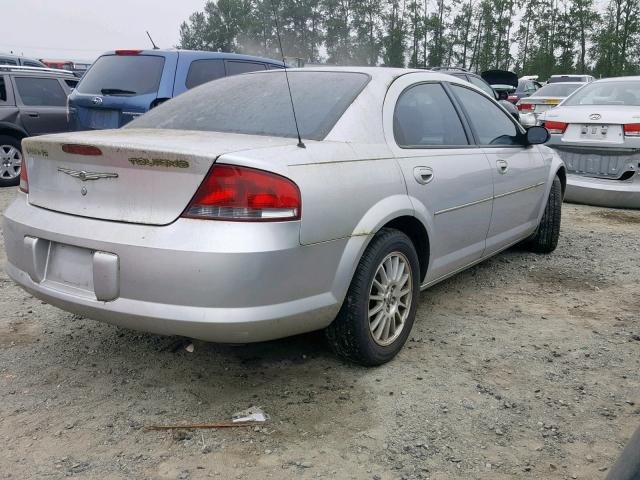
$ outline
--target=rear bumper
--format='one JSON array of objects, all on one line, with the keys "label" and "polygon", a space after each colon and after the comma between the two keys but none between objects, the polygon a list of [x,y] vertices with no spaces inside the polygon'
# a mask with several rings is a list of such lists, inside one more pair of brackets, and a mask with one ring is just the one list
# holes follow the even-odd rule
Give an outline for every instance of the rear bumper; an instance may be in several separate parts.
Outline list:
[{"label": "rear bumper", "polygon": [[[299,223],[246,224],[182,219],[164,227],[123,224],[71,216],[28,205],[26,194],[20,194],[5,214],[3,229],[7,254],[7,272],[11,278],[35,296],[62,309],[90,318],[125,327],[159,334],[178,335],[224,343],[248,343],[280,338],[324,328],[332,321],[340,307],[348,282],[341,273],[352,270],[354,260],[349,259],[348,251],[359,251],[347,239],[308,246],[299,245]],[[80,288],[61,283],[59,278],[87,277],[73,261],[53,265],[52,252],[60,245],[77,247],[90,258],[87,269],[93,268],[93,282],[89,272],[87,284]],[[101,262],[96,259],[95,252],[117,258],[117,268]],[[116,292],[112,301],[99,301],[96,296],[109,291]],[[47,249],[44,253],[35,251],[33,239],[40,239]],[[50,278],[54,269],[60,277]]]},{"label": "rear bumper", "polygon": [[567,188],[565,196],[565,201],[576,203],[615,208],[625,208],[640,209],[640,173],[637,173],[629,180],[624,181],[594,178],[571,174],[567,175]]}]

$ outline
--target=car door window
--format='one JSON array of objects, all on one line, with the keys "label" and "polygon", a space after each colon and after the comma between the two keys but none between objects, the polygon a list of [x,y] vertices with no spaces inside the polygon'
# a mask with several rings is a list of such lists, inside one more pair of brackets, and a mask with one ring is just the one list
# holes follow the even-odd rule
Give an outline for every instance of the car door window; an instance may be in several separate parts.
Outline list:
[{"label": "car door window", "polygon": [[5,78],[2,76],[0,76],[0,104],[1,104],[6,102],[8,97],[7,92],[7,87],[5,82]]},{"label": "car door window", "polygon": [[412,86],[403,92],[396,105],[394,116],[394,134],[396,142],[401,148],[415,148],[439,146],[455,146],[468,145],[469,143],[460,119],[450,99],[442,86],[436,83],[426,83]]},{"label": "car door window", "polygon": [[40,68],[43,66],[35,62],[29,61],[24,61],[23,64],[24,66],[31,67],[36,67]]},{"label": "car door window", "polygon": [[4,58],[0,58],[0,65],[17,65],[17,61],[12,59]]},{"label": "car door window", "polygon": [[72,89],[75,89],[78,83],[78,81],[76,80],[66,80],[66,79],[64,80],[67,86]]},{"label": "car door window", "polygon": [[186,86],[190,89],[208,82],[221,78],[225,76],[225,68],[224,61],[220,59],[205,59],[201,60],[192,61],[186,80]]},{"label": "car door window", "polygon": [[490,146],[498,145],[502,146],[507,145],[520,145],[520,132],[508,114],[502,111],[495,103],[476,92],[460,86],[451,86],[466,112],[481,145]]},{"label": "car door window", "polygon": [[226,64],[227,76],[230,76],[245,73],[251,72],[255,71],[266,70],[266,65],[261,63],[254,62],[236,61],[227,61]]},{"label": "car door window", "polygon": [[24,105],[29,106],[65,106],[66,102],[67,96],[57,79],[53,78],[45,78],[15,77],[16,87]]}]

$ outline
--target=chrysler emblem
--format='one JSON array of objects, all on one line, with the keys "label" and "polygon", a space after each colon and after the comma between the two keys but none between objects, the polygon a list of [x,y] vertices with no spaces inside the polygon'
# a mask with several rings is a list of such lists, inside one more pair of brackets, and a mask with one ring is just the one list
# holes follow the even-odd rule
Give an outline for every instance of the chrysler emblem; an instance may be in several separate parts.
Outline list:
[{"label": "chrysler emblem", "polygon": [[590,120],[596,121],[601,119],[603,117],[599,114],[592,114],[589,116]]},{"label": "chrysler emblem", "polygon": [[103,99],[100,97],[96,96],[91,99],[93,100],[91,100],[94,105],[101,105],[103,103]]},{"label": "chrysler emblem", "polygon": [[77,178],[84,182],[85,181],[90,181],[102,179],[118,178],[118,173],[110,173],[90,172],[78,170],[74,170],[61,167],[57,169],[60,172],[75,178]]}]

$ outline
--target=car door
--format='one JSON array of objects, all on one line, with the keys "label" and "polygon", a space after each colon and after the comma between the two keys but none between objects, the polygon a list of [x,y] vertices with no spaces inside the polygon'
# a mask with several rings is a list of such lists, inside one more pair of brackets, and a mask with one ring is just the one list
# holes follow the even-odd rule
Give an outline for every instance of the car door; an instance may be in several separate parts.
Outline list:
[{"label": "car door", "polygon": [[20,118],[29,135],[37,135],[49,133],[63,132],[68,130],[67,109],[66,111],[67,92],[58,79],[53,77],[26,77],[14,76],[13,81],[17,95],[17,104],[20,109]]},{"label": "car door", "polygon": [[491,168],[483,151],[473,144],[470,132],[466,127],[459,111],[452,101],[446,87],[442,82],[430,80],[434,77],[411,74],[401,77],[392,84],[385,102],[385,134],[389,145],[396,157],[404,176],[408,194],[412,201],[417,217],[430,227],[430,252],[429,267],[425,284],[431,283],[480,259],[485,249],[486,236],[490,223],[493,192]]},{"label": "car door", "polygon": [[548,168],[537,146],[524,146],[525,133],[502,108],[480,93],[457,84],[452,89],[465,112],[477,143],[481,146],[489,161],[493,178],[494,191],[493,212],[487,242],[486,254],[494,253],[510,245],[528,235],[536,228],[538,215],[545,190],[545,183],[548,176]]}]

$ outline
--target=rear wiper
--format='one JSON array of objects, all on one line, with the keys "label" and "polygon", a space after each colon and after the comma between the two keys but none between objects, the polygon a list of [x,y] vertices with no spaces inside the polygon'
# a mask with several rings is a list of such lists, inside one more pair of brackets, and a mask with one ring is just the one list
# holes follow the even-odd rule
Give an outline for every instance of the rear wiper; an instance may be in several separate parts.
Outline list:
[{"label": "rear wiper", "polygon": [[100,90],[103,95],[135,95],[137,92],[129,90],[125,90],[116,88],[104,88]]}]

